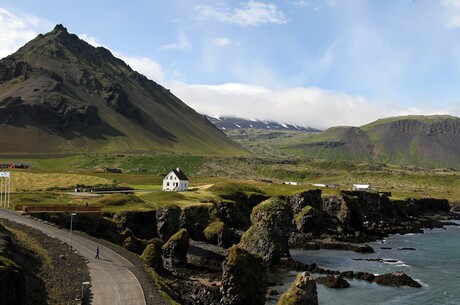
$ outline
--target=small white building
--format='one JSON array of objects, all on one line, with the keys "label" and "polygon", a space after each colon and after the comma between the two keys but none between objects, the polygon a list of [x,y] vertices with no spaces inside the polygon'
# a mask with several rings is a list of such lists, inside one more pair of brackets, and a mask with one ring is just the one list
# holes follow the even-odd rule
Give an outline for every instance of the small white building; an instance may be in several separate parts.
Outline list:
[{"label": "small white building", "polygon": [[370,190],[370,185],[368,184],[353,184],[352,187],[353,190],[363,191],[367,191]]},{"label": "small white building", "polygon": [[174,192],[186,191],[188,190],[189,182],[189,180],[184,173],[180,168],[176,168],[175,170],[172,170],[164,177],[163,182],[163,191],[176,191]]},{"label": "small white building", "polygon": [[283,182],[283,184],[292,185],[300,185],[300,183],[298,182],[290,181],[287,181]]}]

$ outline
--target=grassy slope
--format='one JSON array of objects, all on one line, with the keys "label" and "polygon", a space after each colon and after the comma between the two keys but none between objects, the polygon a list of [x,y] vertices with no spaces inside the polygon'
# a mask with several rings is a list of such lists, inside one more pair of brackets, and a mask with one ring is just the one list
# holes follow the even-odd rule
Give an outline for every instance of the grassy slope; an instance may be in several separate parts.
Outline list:
[{"label": "grassy slope", "polygon": [[[52,32],[39,36],[12,55],[1,61],[6,63],[10,60],[27,62],[32,67],[27,73],[27,77],[20,76],[0,84],[0,100],[10,96],[19,96],[28,103],[40,103],[58,96],[72,105],[77,105],[81,109],[89,105],[97,107],[99,117],[102,121],[86,127],[82,124],[63,130],[44,122],[22,116],[20,121],[0,126],[2,134],[0,153],[36,154],[41,153],[89,153],[150,152],[187,153],[205,155],[245,155],[246,153],[239,145],[229,140],[225,135],[192,109],[186,105],[165,88],[136,73],[127,65],[102,48],[94,48],[74,35],[70,35],[62,28],[56,28]],[[116,111],[107,105],[105,88],[115,84],[119,84],[126,96],[120,104],[127,109]],[[134,119],[126,115],[133,107],[139,111],[141,119]]]},{"label": "grassy slope", "polygon": [[[82,205],[86,204],[103,206],[104,211],[118,212],[128,210],[149,210],[173,204],[183,207],[207,204],[218,201],[223,189],[235,189],[235,185],[242,190],[255,188],[270,196],[288,196],[304,190],[314,189],[313,183],[319,183],[340,185],[341,189],[349,189],[353,183],[371,184],[373,190],[390,191],[395,198],[419,197],[445,198],[453,202],[458,202],[460,197],[460,173],[452,170],[430,170],[413,167],[377,165],[363,162],[333,161],[296,158],[292,156],[288,159],[269,156],[264,158],[230,158],[178,156],[164,155],[142,156],[106,155],[108,156],[85,156],[82,163],[82,156],[53,159],[41,159],[29,160],[35,170],[16,170],[12,172],[12,204],[71,204]],[[109,184],[114,183],[131,186],[146,191],[132,195],[106,195],[94,197],[86,197],[71,195],[56,191],[42,191],[49,187],[68,187],[70,192],[75,183],[86,184]],[[191,191],[182,193],[161,192],[162,177],[157,175],[167,169],[174,168],[178,163],[181,168],[187,168],[186,173],[191,180]],[[106,173],[95,169],[104,166],[110,166],[123,165],[125,172],[121,174]],[[338,189],[325,188],[323,195],[338,194]],[[282,184],[283,181],[297,181],[301,184],[297,186]],[[147,172],[141,173],[137,172],[140,163]],[[269,179],[275,183],[262,182]]]},{"label": "grassy slope", "polygon": [[449,116],[440,115],[438,116],[407,116],[382,119],[358,128],[354,127],[335,127],[309,137],[304,138],[302,142],[295,141],[285,144],[282,151],[317,158],[336,160],[343,160],[376,162],[394,164],[403,164],[422,165],[432,167],[449,167],[460,168],[458,127],[460,118]]}]

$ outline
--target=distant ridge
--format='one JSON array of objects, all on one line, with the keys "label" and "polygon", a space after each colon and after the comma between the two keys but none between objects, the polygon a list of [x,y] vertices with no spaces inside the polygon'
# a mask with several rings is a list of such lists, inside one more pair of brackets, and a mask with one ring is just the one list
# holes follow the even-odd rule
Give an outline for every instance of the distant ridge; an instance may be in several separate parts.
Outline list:
[{"label": "distant ridge", "polygon": [[314,128],[302,126],[280,122],[271,121],[253,120],[227,116],[223,117],[219,117],[207,116],[208,120],[218,128],[222,130],[241,129],[248,129],[281,130],[288,130],[308,132],[316,132],[321,131]]},{"label": "distant ridge", "polygon": [[337,160],[346,160],[376,162],[392,164],[425,165],[437,167],[452,167],[460,170],[460,118],[446,115],[437,115],[433,116],[405,116],[382,119],[360,127],[333,127],[304,140],[303,144],[293,144],[288,148],[301,150],[305,155],[318,158]]},{"label": "distant ridge", "polygon": [[203,116],[194,111],[165,88],[134,71],[121,60],[113,56],[109,50],[101,47],[95,48],[73,34],[69,34],[64,26],[58,25],[50,33],[39,35],[16,52],[0,61],[0,154],[59,154],[95,152],[104,153],[133,152],[155,152],[230,155],[247,154],[239,145],[229,139]]}]

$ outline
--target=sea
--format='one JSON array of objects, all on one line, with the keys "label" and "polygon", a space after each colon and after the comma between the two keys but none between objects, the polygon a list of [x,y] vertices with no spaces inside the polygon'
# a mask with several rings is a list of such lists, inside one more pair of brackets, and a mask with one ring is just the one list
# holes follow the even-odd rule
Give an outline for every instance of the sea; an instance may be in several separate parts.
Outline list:
[{"label": "sea", "polygon": [[[389,305],[393,304],[416,305],[438,305],[443,304],[460,305],[460,226],[460,221],[452,221],[459,226],[448,225],[443,228],[429,229],[420,234],[392,235],[378,242],[370,243],[376,253],[369,254],[361,254],[349,251],[327,250],[291,250],[291,255],[293,259],[309,264],[315,263],[325,269],[344,271],[350,270],[368,272],[375,274],[382,274],[395,271],[403,271],[421,284],[423,288],[399,287],[390,287],[364,281],[347,279],[351,286],[345,289],[332,289],[321,285],[317,285],[318,299],[320,305]],[[287,290],[296,277],[297,272],[283,269],[270,270],[276,281],[284,285],[272,287],[281,294]],[[266,304],[276,304],[278,296],[268,298]],[[383,261],[368,261],[365,259],[378,259]],[[403,248],[412,248],[416,250],[400,250]],[[321,276],[316,274],[310,274],[314,277]]]}]

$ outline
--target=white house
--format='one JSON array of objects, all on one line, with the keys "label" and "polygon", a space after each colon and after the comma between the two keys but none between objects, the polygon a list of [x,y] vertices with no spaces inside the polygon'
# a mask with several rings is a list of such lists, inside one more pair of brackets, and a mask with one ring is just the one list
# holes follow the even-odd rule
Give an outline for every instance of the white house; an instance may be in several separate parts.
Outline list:
[{"label": "white house", "polygon": [[163,182],[163,191],[173,191],[177,192],[184,191],[188,190],[189,183],[189,179],[186,176],[183,171],[182,171],[178,168],[174,169],[176,170],[172,170],[164,177]]},{"label": "white house", "polygon": [[353,190],[367,191],[370,190],[370,185],[368,184],[353,184],[352,187]]}]

